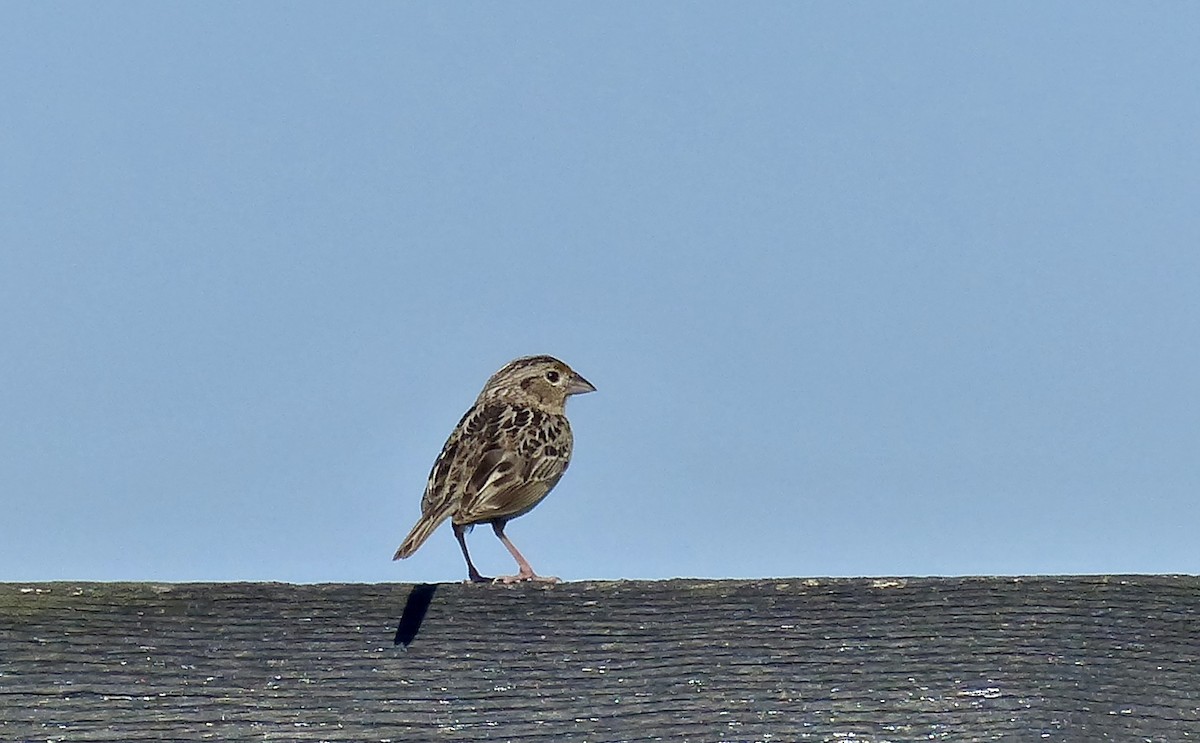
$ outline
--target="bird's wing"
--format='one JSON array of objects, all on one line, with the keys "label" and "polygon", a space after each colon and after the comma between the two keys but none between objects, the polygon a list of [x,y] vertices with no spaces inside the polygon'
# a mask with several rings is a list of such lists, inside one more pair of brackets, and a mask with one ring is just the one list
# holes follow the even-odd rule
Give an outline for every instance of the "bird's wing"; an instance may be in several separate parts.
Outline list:
[{"label": "bird's wing", "polygon": [[460,428],[456,428],[445,444],[430,473],[421,503],[422,515],[452,510],[461,488],[453,475],[462,470],[462,434]]},{"label": "bird's wing", "polygon": [[443,521],[459,511],[472,487],[471,477],[488,451],[495,447],[501,433],[501,425],[513,415],[508,405],[501,404],[477,404],[465,413],[445,443],[430,473],[421,502],[421,516],[395,554],[395,560],[412,555]]},{"label": "bird's wing", "polygon": [[560,417],[552,417],[509,402],[494,401],[475,406],[465,414],[447,441],[432,470],[422,502],[422,514],[452,514],[455,524],[473,523],[520,515],[536,505],[558,481],[569,463],[571,444],[569,425]]},{"label": "bird's wing", "polygon": [[476,404],[464,414],[445,443],[430,473],[421,504],[422,514],[447,514],[460,508],[469,485],[469,478],[483,455],[496,445],[501,423],[509,416],[508,406],[501,404],[480,405]]},{"label": "bird's wing", "polygon": [[461,507],[454,515],[455,523],[475,523],[500,518],[511,518],[523,514],[536,505],[555,485],[566,468],[557,460],[542,458],[531,460],[517,452],[507,449],[493,449],[485,452],[471,478],[469,486]]}]

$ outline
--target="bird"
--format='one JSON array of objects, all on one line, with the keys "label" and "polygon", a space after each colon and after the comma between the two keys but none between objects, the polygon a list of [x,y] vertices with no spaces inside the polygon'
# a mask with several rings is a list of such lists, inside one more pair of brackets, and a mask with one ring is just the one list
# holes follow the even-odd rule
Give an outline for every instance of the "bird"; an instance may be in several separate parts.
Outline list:
[{"label": "bird", "polygon": [[[393,556],[393,561],[410,557],[446,519],[450,519],[472,582],[518,583],[527,581],[558,583],[558,577],[538,575],[504,533],[507,522],[531,511],[553,489],[569,466],[573,448],[573,435],[565,413],[567,397],[596,391],[593,385],[564,362],[550,355],[531,355],[511,360],[490,377],[470,409],[465,413],[445,443],[432,468],[421,502],[421,516]],[[490,579],[481,575],[470,558],[465,535],[474,525],[488,523],[518,564],[517,574]]]}]

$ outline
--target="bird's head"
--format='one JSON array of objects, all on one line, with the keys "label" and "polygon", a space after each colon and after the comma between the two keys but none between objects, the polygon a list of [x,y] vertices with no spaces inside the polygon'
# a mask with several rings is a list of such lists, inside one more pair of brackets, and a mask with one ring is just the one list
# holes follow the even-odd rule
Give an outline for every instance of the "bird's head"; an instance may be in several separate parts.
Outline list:
[{"label": "bird's head", "polygon": [[563,412],[567,396],[595,391],[595,387],[561,360],[547,355],[538,355],[519,358],[508,363],[489,379],[479,397],[480,400],[502,399],[524,404],[537,408],[559,413]]}]

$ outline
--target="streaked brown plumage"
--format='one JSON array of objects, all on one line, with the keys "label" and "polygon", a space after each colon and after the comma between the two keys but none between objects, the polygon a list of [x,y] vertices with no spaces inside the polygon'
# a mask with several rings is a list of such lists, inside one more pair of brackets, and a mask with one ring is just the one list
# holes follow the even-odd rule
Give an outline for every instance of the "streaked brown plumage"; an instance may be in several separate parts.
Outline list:
[{"label": "streaked brown plumage", "polygon": [[488,380],[476,401],[458,423],[433,466],[421,504],[422,515],[392,559],[409,558],[441,523],[449,517],[473,581],[487,581],[472,564],[464,533],[474,524],[489,523],[519,565],[519,574],[496,579],[504,582],[535,581],[556,582],[558,578],[538,576],[503,532],[507,522],[530,511],[551,491],[568,467],[574,439],[564,411],[567,396],[595,391],[592,385],[563,362],[549,355],[521,357],[505,365]]}]

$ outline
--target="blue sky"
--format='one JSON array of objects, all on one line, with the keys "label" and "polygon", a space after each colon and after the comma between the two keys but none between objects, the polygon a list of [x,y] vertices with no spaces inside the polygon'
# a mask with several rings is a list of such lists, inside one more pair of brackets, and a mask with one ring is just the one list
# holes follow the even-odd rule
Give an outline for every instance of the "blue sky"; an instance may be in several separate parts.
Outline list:
[{"label": "blue sky", "polygon": [[[539,571],[568,579],[633,577],[1200,572],[1200,412],[1196,403],[1200,349],[1200,44],[1200,9],[1184,3],[820,3],[391,4],[211,3],[8,4],[0,31],[0,331],[0,580],[458,581],[466,574],[448,526],[404,563],[389,558],[415,519],[426,475],[445,438],[491,372],[517,355],[551,352],[569,362],[600,389],[568,406],[577,438],[573,466],[551,497],[507,531]],[[485,527],[470,538],[484,572],[511,572],[510,558]]]}]

